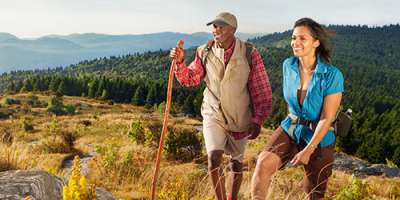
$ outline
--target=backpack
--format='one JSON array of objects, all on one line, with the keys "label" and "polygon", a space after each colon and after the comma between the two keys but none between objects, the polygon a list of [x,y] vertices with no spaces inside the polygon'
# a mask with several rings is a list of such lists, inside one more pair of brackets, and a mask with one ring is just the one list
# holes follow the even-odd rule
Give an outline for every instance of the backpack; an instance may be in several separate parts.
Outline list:
[{"label": "backpack", "polygon": [[332,127],[334,131],[337,136],[346,137],[348,134],[351,128],[352,122],[352,111],[349,107],[346,112],[341,111],[338,111],[336,118],[332,124]]},{"label": "backpack", "polygon": [[[203,67],[205,67],[207,60],[208,55],[214,43],[214,40],[209,40],[207,43],[205,48],[203,49],[202,54],[201,60],[203,65]],[[250,67],[251,70],[252,68],[252,59],[251,54],[255,47],[254,46],[254,45],[248,42],[245,42],[246,50],[246,58]]]},{"label": "backpack", "polygon": [[[336,136],[346,137],[350,131],[352,123],[352,110],[349,108],[345,111],[344,112],[341,105],[336,114],[336,116],[334,120],[331,124],[330,130],[333,130]],[[324,81],[323,85],[325,83]]]}]

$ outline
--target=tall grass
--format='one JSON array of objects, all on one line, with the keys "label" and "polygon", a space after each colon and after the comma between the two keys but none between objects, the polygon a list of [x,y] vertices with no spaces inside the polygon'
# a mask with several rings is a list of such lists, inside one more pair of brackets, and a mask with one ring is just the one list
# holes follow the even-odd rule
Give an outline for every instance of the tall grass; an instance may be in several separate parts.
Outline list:
[{"label": "tall grass", "polygon": [[11,145],[0,144],[0,171],[14,170],[19,169],[27,169],[35,165],[35,158],[30,155],[29,151],[28,151],[20,146],[15,144]]}]

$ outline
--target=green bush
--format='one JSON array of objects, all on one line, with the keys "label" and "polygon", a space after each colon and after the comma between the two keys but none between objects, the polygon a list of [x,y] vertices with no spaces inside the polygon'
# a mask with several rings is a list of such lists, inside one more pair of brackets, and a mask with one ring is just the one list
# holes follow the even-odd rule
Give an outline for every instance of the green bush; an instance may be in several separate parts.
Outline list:
[{"label": "green bush", "polygon": [[72,150],[74,147],[75,142],[78,138],[80,136],[77,132],[73,131],[72,132],[70,131],[61,131],[61,137],[64,143]]},{"label": "green bush", "polygon": [[12,104],[20,105],[21,103],[21,101],[19,99],[5,98],[2,103],[2,104],[7,105],[14,105]]},{"label": "green bush", "polygon": [[26,103],[31,106],[34,107],[41,107],[42,105],[42,104],[39,100],[38,96],[34,95],[35,94],[30,93],[27,97]]},{"label": "green bush", "polygon": [[12,117],[12,112],[9,110],[4,110],[0,109],[0,119],[8,119],[11,115]]},{"label": "green bush", "polygon": [[367,200],[371,199],[372,200],[369,190],[369,186],[367,182],[361,180],[353,176],[352,175],[349,179],[349,183],[345,186],[343,190],[338,193],[334,198],[334,200]]},{"label": "green bush", "polygon": [[103,168],[110,169],[115,168],[118,160],[118,152],[120,148],[121,147],[114,143],[109,144],[100,146],[96,146],[96,153],[98,153],[101,158],[101,164]]},{"label": "green bush", "polygon": [[149,147],[156,147],[159,145],[160,137],[162,129],[163,124],[159,121],[151,121],[146,124],[145,133],[145,145]]},{"label": "green bush", "polygon": [[76,111],[76,106],[72,104],[67,104],[66,106],[65,104],[65,109],[66,113],[70,115],[74,115]]},{"label": "green bush", "polygon": [[25,116],[22,119],[21,117],[21,122],[20,122],[22,127],[26,132],[30,132],[34,130],[33,119],[31,117]]},{"label": "green bush", "polygon": [[138,144],[144,144],[146,139],[144,126],[142,122],[140,120],[136,120],[132,122],[130,129],[128,132],[128,137],[132,139],[132,140]]},{"label": "green bush", "polygon": [[183,129],[175,130],[177,129],[174,130],[169,132],[169,133],[166,139],[165,150],[166,155],[167,153],[167,157],[172,159],[184,161],[190,161],[201,156],[201,154],[202,146],[201,141],[196,134],[196,131],[191,130],[187,129]]},{"label": "green bush", "polygon": [[[166,103],[164,102],[162,102],[158,105],[157,110],[158,112],[162,114],[164,114],[166,107]],[[171,114],[175,114],[176,113],[175,108],[176,107],[172,104],[171,103],[170,112]]]},{"label": "green bush", "polygon": [[52,113],[56,115],[61,115],[65,114],[65,112],[63,102],[63,98],[59,96],[52,96],[48,102],[47,111]]}]

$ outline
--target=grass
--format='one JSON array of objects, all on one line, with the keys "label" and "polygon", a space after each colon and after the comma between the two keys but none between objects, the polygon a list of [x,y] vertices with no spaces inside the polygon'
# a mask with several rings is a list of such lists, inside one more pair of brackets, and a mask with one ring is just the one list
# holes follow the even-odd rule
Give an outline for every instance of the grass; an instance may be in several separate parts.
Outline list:
[{"label": "grass", "polygon": [[[156,149],[145,145],[137,145],[128,137],[127,133],[133,120],[143,119],[152,131],[159,131],[162,120],[162,114],[127,104],[119,104],[109,105],[105,102],[96,100],[77,97],[64,97],[64,104],[77,104],[77,111],[76,115],[54,116],[47,112],[45,107],[30,107],[25,102],[30,94],[19,94],[3,96],[0,102],[5,98],[17,99],[21,101],[21,105],[2,105],[0,112],[14,112],[13,117],[0,119],[0,137],[8,134],[7,138],[12,137],[12,142],[0,142],[0,170],[39,168],[58,175],[63,175],[61,168],[64,159],[78,153],[88,155],[96,151],[94,158],[88,163],[89,170],[88,181],[105,188],[121,199],[149,199]],[[170,161],[163,157],[158,185],[158,199],[213,199],[212,189],[207,172],[206,156],[203,148],[203,155],[194,162]],[[271,188],[272,192],[270,199],[306,199],[306,195],[302,192],[301,185],[303,174],[303,169],[299,167],[279,171],[274,177]],[[249,142],[244,161],[244,177],[240,194],[240,199],[250,199],[250,182],[258,153],[264,148],[272,131],[263,129],[259,138]],[[400,178],[368,177],[362,180],[368,184],[369,195],[374,199],[400,199]],[[326,199],[332,199],[349,185],[351,175],[335,170],[329,181]],[[195,126],[202,124],[200,120],[181,117],[177,118],[171,117],[169,124],[170,130],[175,129],[180,130],[191,129]],[[62,136],[63,132],[74,133],[78,135],[72,145],[67,146]],[[34,127],[34,131],[25,131],[20,121],[26,116],[31,116],[31,122]],[[35,94],[40,102],[47,102],[50,96]],[[57,120],[57,128],[52,127],[52,121]],[[88,146],[96,146],[94,149]]]}]

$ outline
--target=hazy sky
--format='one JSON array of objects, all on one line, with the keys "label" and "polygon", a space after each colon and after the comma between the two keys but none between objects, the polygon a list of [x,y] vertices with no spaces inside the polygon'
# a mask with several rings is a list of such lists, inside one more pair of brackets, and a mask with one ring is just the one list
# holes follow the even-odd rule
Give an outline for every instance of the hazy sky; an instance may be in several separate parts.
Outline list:
[{"label": "hazy sky", "polygon": [[138,34],[169,31],[190,33],[211,30],[205,24],[222,11],[228,11],[234,13],[238,19],[238,32],[261,32],[265,33],[288,30],[292,26],[295,20],[305,16],[310,17],[323,24],[356,24],[379,25],[400,23],[400,16],[399,12],[400,0],[337,0],[333,1],[311,0],[226,0],[147,0],[140,1],[136,0],[0,0],[0,32],[7,32],[23,38],[30,37],[38,37],[50,34],[93,33],[120,34]]}]

